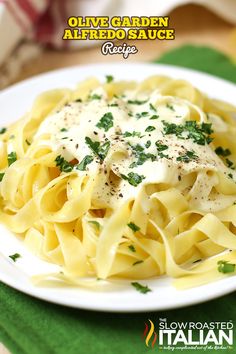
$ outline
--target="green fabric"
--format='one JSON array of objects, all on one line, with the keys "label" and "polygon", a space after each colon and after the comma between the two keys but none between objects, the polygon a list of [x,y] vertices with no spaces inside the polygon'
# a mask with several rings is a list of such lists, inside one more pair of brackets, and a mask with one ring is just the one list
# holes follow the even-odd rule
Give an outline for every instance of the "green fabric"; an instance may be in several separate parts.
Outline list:
[{"label": "green fabric", "polygon": [[[146,347],[142,337],[145,322],[150,318],[155,322],[159,318],[167,317],[169,321],[224,321],[233,320],[236,326],[236,302],[235,293],[210,302],[182,309],[152,313],[136,314],[110,314],[71,309],[37,300],[8,287],[0,283],[0,339],[13,354],[117,354],[138,354],[147,353],[150,349]],[[229,61],[224,55],[212,49],[200,47],[185,46],[166,54],[155,62],[178,65],[200,70],[223,77],[236,83],[236,66]],[[226,353],[236,353],[236,347],[232,350],[222,352]],[[158,352],[157,346],[152,351]],[[209,350],[205,353],[213,353],[214,351]],[[147,301],[144,294],[143,301]],[[164,349],[161,353],[168,353]]]},{"label": "green fabric", "polygon": [[201,46],[203,47],[187,45],[168,52],[159,59],[154,62],[173,65],[180,66],[208,73],[236,83],[236,64],[232,61],[224,54],[212,48]]}]

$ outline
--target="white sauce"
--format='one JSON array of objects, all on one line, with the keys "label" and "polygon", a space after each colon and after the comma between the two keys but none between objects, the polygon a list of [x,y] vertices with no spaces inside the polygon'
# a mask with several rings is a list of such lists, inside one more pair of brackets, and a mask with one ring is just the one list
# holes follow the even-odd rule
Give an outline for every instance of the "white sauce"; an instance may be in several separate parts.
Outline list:
[{"label": "white sauce", "polygon": [[[39,128],[36,138],[49,133],[51,148],[68,161],[76,159],[80,162],[88,155],[94,156],[93,162],[87,165],[86,170],[77,172],[86,174],[99,170],[99,179],[94,192],[94,198],[97,204],[101,202],[111,205],[117,205],[117,201],[137,195],[137,188],[144,184],[161,182],[176,185],[183,176],[191,172],[200,170],[213,171],[220,170],[225,173],[231,172],[235,178],[234,171],[228,169],[208,144],[202,145],[197,144],[191,139],[179,139],[175,134],[167,135],[163,134],[163,120],[169,123],[182,124],[190,120],[192,111],[199,122],[209,122],[203,112],[197,107],[182,99],[168,96],[161,96],[158,92],[154,92],[149,97],[137,96],[135,91],[126,92],[124,97],[108,100],[105,91],[100,88],[93,92],[101,96],[101,99],[91,99],[84,102],[72,102],[63,107],[60,111],[46,118]],[[86,136],[102,144],[109,141],[110,147],[107,155],[103,162],[92,152],[85,140]],[[138,144],[144,148],[144,153],[152,154],[156,156],[155,162],[148,159],[141,165],[130,168],[131,164],[138,160],[131,147]],[[119,176],[126,175],[131,172],[136,173],[145,177],[136,188]],[[102,117],[109,112],[113,115],[113,126],[107,131],[96,126]],[[194,151],[195,159],[191,159],[188,163],[176,160],[180,156],[185,155],[188,151]],[[211,116],[212,125],[218,126],[222,132],[225,128],[219,117]],[[158,155],[156,144],[158,142],[169,147],[161,152],[169,158]],[[118,176],[117,184],[110,184],[109,177],[111,172]],[[140,136],[123,137],[124,132],[135,132]],[[142,104],[132,104],[127,102],[130,100],[141,100],[146,102]],[[148,126],[154,127],[154,131],[146,132]],[[150,119],[154,116],[158,116],[158,119]],[[146,148],[149,140],[152,144]]]}]

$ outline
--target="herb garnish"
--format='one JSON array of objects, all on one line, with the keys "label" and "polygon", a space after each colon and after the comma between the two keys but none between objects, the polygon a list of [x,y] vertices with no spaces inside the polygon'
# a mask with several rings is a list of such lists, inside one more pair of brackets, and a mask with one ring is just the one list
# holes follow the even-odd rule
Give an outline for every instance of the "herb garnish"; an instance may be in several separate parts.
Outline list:
[{"label": "herb garnish", "polygon": [[174,105],[172,105],[168,103],[166,105],[167,108],[175,112],[175,110],[173,106]]},{"label": "herb garnish", "polygon": [[57,168],[58,166],[61,172],[64,172],[68,173],[71,172],[73,169],[73,165],[69,162],[64,159],[60,154],[59,156],[57,156],[55,160]]},{"label": "herb garnish", "polygon": [[154,115],[150,117],[150,120],[158,119],[160,116],[158,115]]},{"label": "herb garnish", "polygon": [[101,226],[99,223],[99,222],[92,220],[88,221],[89,223],[94,225],[99,231]]},{"label": "herb garnish", "polygon": [[0,173],[0,183],[2,181],[5,174],[6,173]]},{"label": "herb garnish", "polygon": [[114,118],[111,112],[108,112],[103,115],[103,116],[96,125],[98,128],[102,128],[107,132],[112,126],[113,128],[113,122]]},{"label": "herb garnish", "polygon": [[127,247],[131,250],[129,251],[136,252],[136,250],[134,246],[135,245],[130,245]]},{"label": "herb garnish", "polygon": [[229,173],[228,176],[229,178],[233,179],[233,177],[232,173]]},{"label": "herb garnish", "polygon": [[[165,121],[162,121],[162,122],[164,126],[163,132],[166,136],[172,134],[177,136],[178,138],[183,139],[193,139],[194,142],[200,145],[205,145],[206,143],[208,144],[213,140],[210,136],[210,135],[213,131],[211,128],[212,124],[210,123],[203,123],[199,124],[198,125],[196,121],[186,121],[184,125],[178,125],[174,123],[169,123]],[[187,137],[186,137],[181,134],[186,133],[187,133]]]},{"label": "herb garnish", "polygon": [[8,154],[8,166],[12,165],[17,159],[17,157],[16,152],[10,152],[12,153]]},{"label": "herb garnish", "polygon": [[160,143],[159,141],[156,141],[155,145],[156,145],[158,153],[158,156],[161,158],[167,158],[168,160],[169,156],[163,153],[162,151],[164,151],[168,149],[168,146]]},{"label": "herb garnish", "polygon": [[154,107],[152,103],[149,104],[150,109],[154,111],[155,113],[157,111],[155,107]]},{"label": "herb garnish", "polygon": [[93,157],[90,155],[86,155],[83,160],[79,163],[80,164],[76,166],[76,170],[77,169],[81,171],[85,171],[88,164],[89,164],[93,161]]},{"label": "herb garnish", "polygon": [[151,142],[152,141],[148,140],[145,145],[146,148],[149,148],[151,146]]},{"label": "herb garnish", "polygon": [[128,100],[128,102],[126,103],[130,104],[141,105],[145,104],[148,100]]},{"label": "herb garnish", "polygon": [[130,223],[126,225],[134,232],[136,232],[140,230],[140,227],[135,224],[132,222],[130,222]]},{"label": "herb garnish", "polygon": [[29,146],[32,144],[27,140],[29,139],[25,139],[26,144]]},{"label": "herb garnish", "polygon": [[109,83],[113,81],[114,79],[115,78],[111,75],[106,75],[106,82]]},{"label": "herb garnish", "polygon": [[143,260],[139,260],[135,262],[134,261],[133,266],[134,266],[138,264],[143,263]]},{"label": "herb garnish", "polygon": [[94,100],[100,100],[102,96],[97,94],[93,94],[89,96],[89,99]]},{"label": "herb garnish", "polygon": [[101,145],[100,142],[96,141],[94,141],[90,138],[89,137],[85,137],[85,141],[86,143],[89,147],[94,153],[96,155],[103,161],[105,158],[109,150],[110,146],[110,142],[108,141]]},{"label": "herb garnish", "polygon": [[168,149],[168,146],[160,143],[159,141],[156,141],[155,145],[156,145],[158,152],[160,152]]},{"label": "herb garnish", "polygon": [[7,130],[7,128],[3,127],[4,128],[0,128],[0,134],[4,134]]},{"label": "herb garnish", "polygon": [[17,259],[21,257],[21,255],[17,253],[14,254],[9,256],[9,258],[11,258],[15,263]]},{"label": "herb garnish", "polygon": [[139,119],[143,117],[149,116],[147,115],[150,113],[146,112],[142,112],[140,113],[136,113],[136,118]]},{"label": "herb garnish", "polygon": [[132,282],[131,285],[138,291],[143,294],[145,294],[151,291],[152,291],[148,286],[144,286],[141,284],[137,282]]},{"label": "herb garnish", "polygon": [[110,107],[118,107],[119,106],[118,103],[112,103],[107,105]]},{"label": "herb garnish", "polygon": [[220,146],[215,149],[215,153],[220,156],[226,157],[230,155],[231,153],[231,151],[227,148],[225,149]]},{"label": "herb garnish", "polygon": [[150,153],[146,153],[145,154],[144,149],[141,145],[137,144],[137,145],[131,147],[134,153],[136,158],[137,158],[137,161],[132,163],[130,166],[130,168],[133,168],[137,166],[138,165],[142,165],[143,163],[149,159],[152,159],[150,160],[154,161],[156,157],[152,154]]},{"label": "herb garnish", "polygon": [[127,131],[123,133],[123,137],[133,137],[138,136],[136,137],[141,137],[141,132],[133,131],[132,133]]},{"label": "herb garnish", "polygon": [[228,168],[234,169],[233,164],[233,162],[227,158],[226,157],[226,161],[225,159],[227,166],[228,167],[230,167]]},{"label": "herb garnish", "polygon": [[185,162],[188,163],[192,160],[196,160],[198,157],[193,150],[189,151],[186,151],[186,153],[177,157],[176,160],[179,161]]},{"label": "herb garnish", "polygon": [[68,129],[64,128],[60,129],[60,132],[68,132]]},{"label": "herb garnish", "polygon": [[145,176],[141,175],[136,174],[138,173],[131,172],[127,175],[122,174],[120,175],[125,181],[126,179],[129,183],[130,184],[136,187],[141,183],[144,178],[145,180]]},{"label": "herb garnish", "polygon": [[235,269],[236,265],[228,262],[229,261],[227,261],[222,260],[217,262],[218,266],[218,271],[222,273],[231,273],[235,271]]},{"label": "herb garnish", "polygon": [[153,126],[148,126],[145,130],[145,132],[150,132],[155,130],[156,128]]}]

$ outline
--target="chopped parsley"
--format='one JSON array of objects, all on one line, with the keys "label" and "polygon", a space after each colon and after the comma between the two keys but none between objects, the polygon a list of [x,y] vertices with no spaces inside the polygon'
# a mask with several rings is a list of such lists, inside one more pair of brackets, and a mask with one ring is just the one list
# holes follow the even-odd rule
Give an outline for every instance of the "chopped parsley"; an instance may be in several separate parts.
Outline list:
[{"label": "chopped parsley", "polygon": [[229,173],[228,176],[229,178],[233,179],[233,177],[232,173]]},{"label": "chopped parsley", "polygon": [[136,118],[139,119],[143,117],[149,116],[147,115],[150,113],[143,111],[145,112],[137,113],[136,114]]},{"label": "chopped parsley", "polygon": [[150,120],[158,119],[160,116],[158,115],[152,115],[150,118]]},{"label": "chopped parsley", "polygon": [[233,164],[233,162],[227,158],[226,158],[225,162],[226,160],[227,167],[234,169]]},{"label": "chopped parsley", "polygon": [[130,166],[130,168],[133,168],[137,166],[137,165],[141,165],[146,161],[149,159],[151,159],[153,162],[156,158],[155,155],[154,155],[150,153],[146,153],[145,154],[144,149],[141,145],[137,144],[137,145],[131,147],[134,153],[136,158],[137,158],[137,161],[132,163]]},{"label": "chopped parsley", "polygon": [[151,161],[154,161],[156,158],[154,154],[148,153],[141,153],[136,156],[138,157],[137,161],[134,162],[128,167],[133,168],[139,165],[143,165],[147,160],[151,159]]},{"label": "chopped parsley", "polygon": [[193,140],[193,141],[200,145],[205,145],[206,142],[208,144],[214,139],[210,138],[210,134],[214,132],[213,131],[211,128],[212,124],[205,123],[201,123],[199,126],[195,121],[186,121],[185,124],[184,128],[188,133],[188,138],[194,139]]},{"label": "chopped parsley", "polygon": [[10,152],[12,153],[8,154],[8,166],[11,166],[17,159],[17,157],[16,152]]},{"label": "chopped parsley", "polygon": [[74,103],[75,102],[81,103],[82,101],[82,99],[80,98],[76,99],[75,99]]},{"label": "chopped parsley", "polygon": [[127,247],[131,250],[129,251],[136,252],[136,250],[134,246],[135,245],[130,245]]},{"label": "chopped parsley", "polygon": [[145,145],[146,148],[149,148],[151,146],[151,142],[152,141],[148,140]]},{"label": "chopped parsley", "polygon": [[7,130],[7,128],[3,127],[4,128],[0,128],[0,134],[4,134]]},{"label": "chopped parsley", "polygon": [[145,104],[148,100],[128,100],[128,104],[141,105]]},{"label": "chopped parsley", "polygon": [[159,141],[156,141],[155,145],[156,145],[158,153],[158,156],[161,158],[167,158],[168,160],[169,156],[163,153],[162,151],[164,151],[168,149],[168,146],[160,143]]},{"label": "chopped parsley", "polygon": [[83,160],[79,163],[80,164],[76,166],[76,170],[77,169],[81,171],[85,171],[88,164],[89,164],[93,161],[93,157],[90,155],[86,155]]},{"label": "chopped parsley", "polygon": [[140,227],[135,224],[132,222],[130,222],[130,223],[126,225],[134,232],[136,232],[140,230]]},{"label": "chopped parsley", "polygon": [[106,112],[108,113],[105,113],[98,123],[96,125],[98,128],[103,129],[107,132],[112,126],[113,128],[113,122],[114,118],[111,112]]},{"label": "chopped parsley", "polygon": [[29,139],[25,139],[26,144],[29,146],[32,144],[27,140]]},{"label": "chopped parsley", "polygon": [[[208,144],[213,140],[210,136],[210,135],[213,131],[211,128],[212,124],[210,123],[203,123],[199,124],[198,125],[196,121],[186,121],[184,125],[178,125],[174,123],[169,123],[165,121],[162,121],[164,127],[163,132],[164,135],[168,135],[172,134],[177,136],[178,138],[183,139],[191,139],[196,143],[200,145],[205,145],[206,143]],[[183,133],[186,133],[187,136],[184,136]]]},{"label": "chopped parsley", "polygon": [[222,273],[233,273],[235,270],[236,265],[228,262],[229,261],[227,261],[222,260],[217,262],[218,267],[218,271]]},{"label": "chopped parsley", "polygon": [[133,137],[138,136],[136,137],[141,137],[141,133],[140,132],[134,131],[132,133],[127,131],[123,133],[123,137]]},{"label": "chopped parsley", "polygon": [[134,261],[133,266],[137,265],[144,262],[142,261],[144,260],[140,260],[135,262]]},{"label": "chopped parsley", "polygon": [[0,183],[2,181],[5,174],[6,173],[0,173]]},{"label": "chopped parsley", "polygon": [[17,253],[14,254],[9,256],[9,258],[11,258],[15,263],[17,259],[21,257],[21,255]]},{"label": "chopped parsley", "polygon": [[179,161],[185,162],[188,163],[192,160],[196,160],[198,157],[193,150],[189,151],[186,151],[186,153],[177,157],[176,160]]},{"label": "chopped parsley", "polygon": [[68,132],[68,129],[64,128],[60,129],[60,132]]},{"label": "chopped parsley", "polygon": [[97,94],[93,94],[89,96],[89,99],[94,100],[100,100],[102,96]]},{"label": "chopped parsley", "polygon": [[159,141],[156,141],[155,145],[156,145],[158,152],[160,152],[168,149],[168,146],[160,143]]},{"label": "chopped parsley", "polygon": [[115,78],[111,75],[106,75],[106,82],[109,83],[113,81],[114,79]]},{"label": "chopped parsley", "polygon": [[129,183],[130,184],[136,187],[143,181],[144,178],[145,180],[145,176],[141,175],[136,174],[138,173],[131,172],[127,175],[121,174],[121,176],[123,179],[128,181]]},{"label": "chopped parsley", "polygon": [[220,156],[226,157],[230,155],[231,153],[231,151],[227,148],[225,149],[220,146],[215,149],[215,153]]},{"label": "chopped parsley", "polygon": [[131,144],[131,147],[133,151],[137,154],[138,154],[144,151],[144,148],[139,144],[135,145],[132,146]]},{"label": "chopped parsley", "polygon": [[148,286],[144,286],[141,284],[137,282],[132,282],[131,285],[138,291],[143,294],[145,294],[151,291],[152,291]]},{"label": "chopped parsley", "polygon": [[118,103],[112,103],[107,106],[114,107],[118,107]]},{"label": "chopped parsley", "polygon": [[89,137],[85,137],[85,141],[86,143],[93,152],[96,155],[103,161],[105,158],[109,150],[110,146],[110,142],[108,141],[103,144],[99,144],[101,143],[97,141],[94,141],[90,138]]},{"label": "chopped parsley", "polygon": [[154,111],[155,113],[157,111],[155,107],[154,107],[152,103],[149,104],[150,109]]},{"label": "chopped parsley", "polygon": [[153,126],[148,126],[145,130],[145,132],[150,132],[155,130],[156,128]]},{"label": "chopped parsley", "polygon": [[93,225],[99,230],[100,230],[101,224],[100,226],[99,222],[92,220],[87,222],[89,222],[89,223]]},{"label": "chopped parsley", "polygon": [[172,105],[168,103],[166,105],[167,108],[175,112],[175,110],[173,106],[174,105]]},{"label": "chopped parsley", "polygon": [[61,172],[64,172],[68,173],[71,172],[73,169],[73,165],[69,162],[64,159],[60,154],[59,156],[57,156],[55,160],[57,168],[58,166]]}]

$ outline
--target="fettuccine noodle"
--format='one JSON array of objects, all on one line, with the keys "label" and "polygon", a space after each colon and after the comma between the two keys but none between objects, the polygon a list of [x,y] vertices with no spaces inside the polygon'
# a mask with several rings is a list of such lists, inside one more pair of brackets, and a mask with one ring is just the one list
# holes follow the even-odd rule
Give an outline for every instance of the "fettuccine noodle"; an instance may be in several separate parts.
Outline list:
[{"label": "fettuccine noodle", "polygon": [[166,77],[153,76],[140,83],[132,82],[115,82],[110,76],[104,85],[94,78],[82,82],[75,90],[61,89],[45,92],[36,99],[31,109],[23,118],[6,128],[1,129],[0,170],[0,221],[15,233],[23,235],[25,244],[33,253],[45,260],[61,266],[63,277],[78,283],[86,277],[105,279],[144,279],[164,275],[175,278],[174,285],[179,288],[193,287],[235,274],[236,252],[236,174],[235,170],[236,154],[236,125],[234,118],[236,108],[229,104],[208,97],[187,82]]}]

